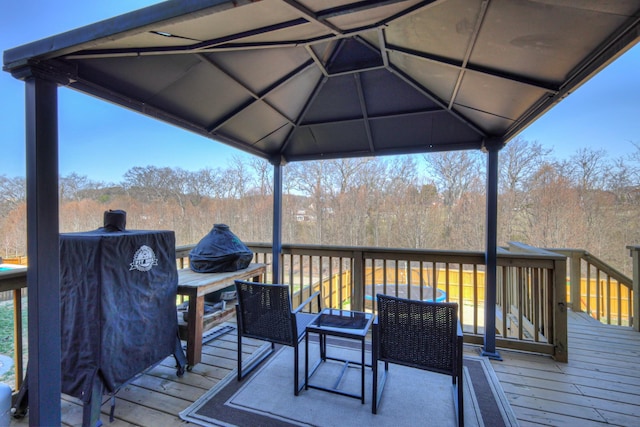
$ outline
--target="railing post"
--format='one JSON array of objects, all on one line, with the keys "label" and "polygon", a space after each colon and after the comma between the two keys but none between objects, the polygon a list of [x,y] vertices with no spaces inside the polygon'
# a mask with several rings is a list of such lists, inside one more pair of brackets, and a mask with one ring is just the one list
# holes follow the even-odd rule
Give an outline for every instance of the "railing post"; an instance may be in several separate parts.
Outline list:
[{"label": "railing post", "polygon": [[554,349],[554,359],[559,362],[568,362],[568,327],[567,314],[566,291],[566,259],[554,260],[554,279],[552,284],[553,300],[553,325],[554,335],[553,339]]},{"label": "railing post", "polygon": [[632,303],[633,309],[633,316],[631,320],[632,326],[635,331],[640,331],[640,314],[640,246],[626,246],[630,251],[630,256],[632,257],[633,275]]},{"label": "railing post", "polygon": [[351,309],[358,311],[363,311],[364,289],[364,260],[362,251],[354,251],[353,255],[354,259],[353,284],[353,293],[351,303]]},{"label": "railing post", "polygon": [[582,280],[581,267],[581,254],[572,250],[570,257],[570,287],[571,309],[575,312],[582,312],[581,303],[581,284]]}]

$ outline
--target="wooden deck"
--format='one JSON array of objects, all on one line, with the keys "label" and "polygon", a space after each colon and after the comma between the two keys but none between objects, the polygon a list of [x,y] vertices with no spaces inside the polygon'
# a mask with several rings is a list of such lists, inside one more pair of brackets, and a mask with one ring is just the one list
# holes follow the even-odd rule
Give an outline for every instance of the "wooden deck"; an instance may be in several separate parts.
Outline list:
[{"label": "wooden deck", "polygon": [[[640,425],[640,371],[636,368],[640,360],[640,334],[627,328],[602,325],[584,315],[569,313],[569,364],[557,363],[549,357],[509,351],[499,351],[504,361],[493,361],[492,364],[521,426],[636,426]],[[173,357],[169,358],[122,389],[117,395],[115,413],[116,419],[112,424],[108,422],[109,402],[104,404],[102,420],[105,426],[137,426],[170,427],[188,425],[176,415],[232,371],[236,362],[236,336],[234,331],[220,337],[203,347],[202,362],[181,378],[176,378]],[[74,399],[64,397],[62,405],[63,426],[81,426],[82,408]],[[11,426],[28,426],[28,418],[18,422],[13,420]],[[477,354],[478,348],[466,345],[465,352]],[[254,349],[261,343],[253,341]]]},{"label": "wooden deck", "polygon": [[491,362],[521,426],[578,426],[582,427],[611,425],[620,426],[640,426],[640,371],[638,367],[640,360],[640,334],[628,328],[604,325],[586,315],[569,312],[569,363],[557,363],[548,357],[505,351],[501,352],[504,362]]}]

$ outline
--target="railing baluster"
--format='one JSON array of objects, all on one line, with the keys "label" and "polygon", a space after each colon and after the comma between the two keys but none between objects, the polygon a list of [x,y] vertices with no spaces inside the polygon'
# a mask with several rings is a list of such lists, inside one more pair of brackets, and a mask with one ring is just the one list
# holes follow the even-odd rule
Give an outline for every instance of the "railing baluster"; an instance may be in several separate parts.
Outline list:
[{"label": "railing baluster", "polygon": [[383,287],[383,294],[387,294],[387,286],[388,276],[387,261],[388,260],[384,259],[380,261],[382,262],[383,275],[383,283],[382,281]]},{"label": "railing baluster", "polygon": [[540,308],[541,288],[539,280],[540,280],[540,269],[536,268],[533,272],[533,288],[532,293],[533,297],[531,299],[532,307],[532,311],[534,335],[534,341],[537,342],[540,340],[540,311],[539,313]]},{"label": "railing baluster", "polygon": [[449,277],[450,267],[448,261],[445,265],[445,287],[447,295],[450,295],[450,275]]},{"label": "railing baluster", "polygon": [[[460,298],[459,299],[459,314],[460,322],[463,326],[464,322],[464,293],[463,270],[463,264],[461,263],[457,265],[459,266],[458,273],[458,286]],[[435,294],[433,300],[436,301]]]},{"label": "railing baluster", "polygon": [[523,341],[523,318],[524,292],[526,288],[526,273],[522,267],[518,268],[519,283],[517,297],[518,328],[518,339]]},{"label": "railing baluster", "polygon": [[586,309],[587,313],[591,316],[593,316],[593,314],[591,308],[591,265],[588,261],[587,263],[586,278],[586,296],[587,294],[586,303]]},{"label": "railing baluster", "polygon": [[339,293],[339,298],[338,305],[339,303],[339,308],[342,308],[343,300],[344,302],[343,287],[343,258],[339,256],[338,260],[339,264],[339,281],[338,285]]},{"label": "railing baluster", "polygon": [[[432,287],[437,288],[438,288],[438,284],[437,271],[438,269],[437,264],[434,260],[432,263]],[[446,297],[446,301],[449,302],[449,295],[447,292]]]},{"label": "railing baluster", "polygon": [[14,320],[14,342],[15,344],[14,349],[15,383],[15,390],[19,390],[22,384],[24,376],[23,359],[24,355],[23,350],[23,337],[22,330],[23,332],[22,311],[22,294],[21,289],[13,289],[13,296]]},{"label": "railing baluster", "polygon": [[617,323],[620,327],[622,324],[622,287],[620,282],[616,280],[617,300],[617,307],[618,319]]},{"label": "railing baluster", "polygon": [[394,271],[395,275],[394,284],[394,288],[395,296],[399,295],[398,294],[399,273],[398,262],[398,260],[395,260],[393,261],[394,265]]},{"label": "railing baluster", "polygon": [[[500,271],[502,275],[502,279],[501,286],[497,289],[500,291],[497,296],[496,304],[498,309],[500,309],[502,314],[501,318],[502,328],[502,336],[506,338],[508,335],[508,325],[507,320],[508,318],[506,310],[506,303],[508,292],[507,288],[511,278],[507,271],[507,268],[504,266],[500,266]],[[475,291],[474,305],[478,305],[475,300],[477,297],[477,291]],[[474,267],[474,272],[478,271]]]},{"label": "railing baluster", "polygon": [[333,257],[329,257],[329,261],[330,275],[331,279],[329,283],[329,289],[330,297],[329,295],[330,307],[334,309],[334,303],[333,299],[334,291],[334,283],[333,279],[335,276],[333,272],[334,272],[334,259]]},{"label": "railing baluster", "polygon": [[603,292],[601,287],[600,278],[600,271],[601,270],[596,267],[595,266],[596,272],[596,278],[595,282],[596,290],[596,305],[597,315],[596,319],[600,321],[602,316],[602,302],[601,293]]},{"label": "railing baluster", "polygon": [[611,280],[610,276],[607,275],[606,282],[606,288],[607,298],[605,299],[606,303],[606,312],[607,324],[611,324]]},{"label": "railing baluster", "polygon": [[479,315],[478,302],[478,268],[477,264],[473,264],[473,301],[474,299],[473,310],[474,313],[473,318],[474,319],[473,326],[473,333],[478,334]]}]

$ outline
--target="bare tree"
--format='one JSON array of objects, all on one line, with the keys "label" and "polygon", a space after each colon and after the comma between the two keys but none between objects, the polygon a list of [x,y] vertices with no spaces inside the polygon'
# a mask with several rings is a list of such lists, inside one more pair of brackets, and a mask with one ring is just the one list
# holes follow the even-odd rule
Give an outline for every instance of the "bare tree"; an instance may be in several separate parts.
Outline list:
[{"label": "bare tree", "polygon": [[577,191],[571,184],[571,179],[563,174],[563,169],[557,164],[545,163],[534,176],[529,193],[532,202],[527,205],[528,232],[525,242],[539,247],[583,247],[581,238],[585,235],[586,229],[580,203],[580,199]]},{"label": "bare tree", "polygon": [[329,172],[330,184],[330,191],[334,194],[345,194],[358,185],[357,175],[365,168],[366,168],[368,163],[374,161],[373,158],[342,158],[344,159],[328,160],[327,164]]},{"label": "bare tree", "polygon": [[239,156],[233,156],[230,163],[221,176],[220,183],[226,190],[226,197],[238,199],[242,198],[247,194],[250,180],[250,172],[244,159]]},{"label": "bare tree", "polygon": [[499,180],[500,197],[498,206],[499,212],[498,232],[499,240],[503,243],[513,240],[522,240],[526,234],[526,223],[523,219],[523,213],[529,200],[528,193],[533,178],[550,154],[550,150],[546,150],[537,142],[531,142],[518,137],[506,144],[499,154],[499,165],[500,169]]},{"label": "bare tree", "polygon": [[465,150],[467,151],[455,151],[432,153],[424,156],[428,166],[428,174],[434,181],[443,196],[445,206],[453,206],[460,200],[463,194],[479,184],[480,176],[480,169],[482,161],[480,152]]},{"label": "bare tree", "polygon": [[571,156],[568,162],[564,163],[575,186],[579,189],[582,194],[592,190],[602,189],[604,185],[609,165],[608,166],[607,154],[604,149],[595,150],[587,147],[584,147],[577,150],[575,154]]},{"label": "bare tree", "polygon": [[638,199],[636,195],[637,189],[639,183],[640,167],[621,157],[613,160],[612,164],[606,176],[606,182],[605,189],[611,191],[616,195],[617,201],[622,205],[632,203]]},{"label": "bare tree", "polygon": [[173,173],[172,169],[167,167],[163,168],[159,168],[154,166],[147,166],[145,167],[134,167],[128,170],[124,175],[124,185],[127,190],[133,197],[137,197],[149,201],[164,201],[168,198],[168,193],[167,189]]},{"label": "bare tree", "polygon": [[483,187],[480,170],[483,160],[480,152],[470,151],[452,151],[428,154],[424,157],[428,166],[428,174],[433,180],[442,195],[445,211],[445,219],[442,231],[442,238],[451,244],[456,242],[451,241],[452,234],[456,226],[455,206],[459,204],[464,195],[469,191],[481,192]]},{"label": "bare tree", "polygon": [[287,176],[291,183],[293,189],[308,197],[311,203],[308,207],[312,213],[315,225],[315,241],[319,243],[327,243],[323,240],[324,224],[324,219],[327,212],[328,204],[327,206],[328,196],[327,191],[331,186],[331,179],[329,175],[329,169],[327,161],[310,161],[308,162],[294,163],[287,165],[288,171]]},{"label": "bare tree", "polygon": [[14,205],[12,209],[5,214],[0,219],[0,232],[2,248],[2,252],[0,252],[0,256],[7,257],[12,257],[26,255],[27,246],[26,243],[26,201],[22,200]]},{"label": "bare tree", "polygon": [[526,191],[527,185],[536,172],[537,173],[540,167],[547,159],[551,151],[543,148],[539,142],[535,141],[528,141],[518,137],[507,143],[505,147],[499,152],[500,179],[499,186],[502,192]]},{"label": "bare tree", "polygon": [[10,178],[3,174],[0,177],[0,218],[4,218],[10,212],[18,206],[26,201],[26,179],[18,177]]},{"label": "bare tree", "polygon": [[273,178],[272,180],[273,166],[268,162],[261,158],[252,158],[249,165],[253,173],[252,176],[253,187],[257,190],[257,194],[264,196],[273,194]]}]

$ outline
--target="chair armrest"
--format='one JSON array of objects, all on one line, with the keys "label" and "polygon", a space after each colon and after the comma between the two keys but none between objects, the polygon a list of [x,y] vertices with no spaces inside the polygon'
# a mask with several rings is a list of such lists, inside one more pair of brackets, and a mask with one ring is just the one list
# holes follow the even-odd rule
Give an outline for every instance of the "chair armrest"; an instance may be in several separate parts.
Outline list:
[{"label": "chair armrest", "polygon": [[457,337],[459,338],[463,338],[463,332],[460,320],[458,320],[457,323]]},{"label": "chair armrest", "polygon": [[320,296],[320,291],[316,291],[311,295],[303,302],[293,311],[294,314],[299,312],[307,305],[311,303],[313,299],[317,297],[318,301],[318,307],[320,310],[320,301],[321,303]]}]

